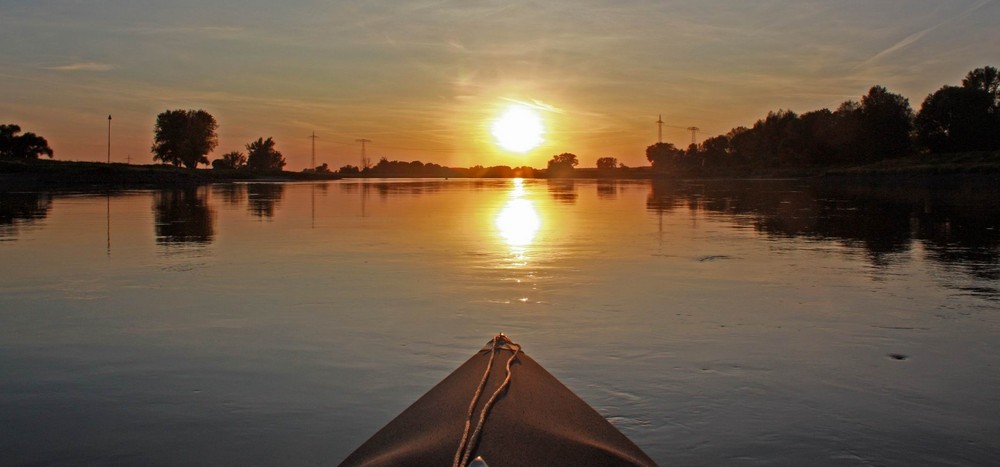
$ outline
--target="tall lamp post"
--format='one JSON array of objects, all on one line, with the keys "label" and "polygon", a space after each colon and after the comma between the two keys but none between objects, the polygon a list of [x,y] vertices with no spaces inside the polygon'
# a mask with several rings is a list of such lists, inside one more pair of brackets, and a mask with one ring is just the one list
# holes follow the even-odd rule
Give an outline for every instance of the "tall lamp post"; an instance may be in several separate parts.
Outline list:
[{"label": "tall lamp post", "polygon": [[112,117],[109,113],[108,118],[108,133],[107,156],[107,163],[110,164],[111,142],[111,125]]}]

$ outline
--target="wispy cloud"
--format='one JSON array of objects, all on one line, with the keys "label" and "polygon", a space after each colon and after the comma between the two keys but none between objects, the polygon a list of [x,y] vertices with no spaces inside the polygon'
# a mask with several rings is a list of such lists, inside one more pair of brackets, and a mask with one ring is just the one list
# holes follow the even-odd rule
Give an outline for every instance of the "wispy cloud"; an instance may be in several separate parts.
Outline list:
[{"label": "wispy cloud", "polygon": [[97,72],[108,71],[114,68],[114,66],[106,63],[90,62],[77,62],[75,63],[46,67],[44,69],[63,72]]},{"label": "wispy cloud", "polygon": [[240,26],[150,26],[137,26],[128,28],[127,31],[138,35],[155,36],[189,36],[193,35],[203,37],[218,39],[232,39],[245,33],[245,29]]},{"label": "wispy cloud", "polygon": [[547,103],[540,101],[536,99],[532,99],[530,102],[506,97],[500,99],[513,103],[539,110],[560,114],[565,113],[564,110]]},{"label": "wispy cloud", "polygon": [[859,69],[876,62],[885,57],[909,46],[917,42],[928,34],[941,27],[950,23],[958,21],[968,17],[976,11],[992,2],[992,0],[982,0],[967,9],[950,18],[943,20],[921,30],[911,34],[870,57],[855,67],[855,69]]},{"label": "wispy cloud", "polygon": [[943,23],[939,23],[935,25],[912,34],[895,43],[889,47],[877,53],[855,67],[857,69],[865,67],[878,61],[883,58],[917,42],[926,35],[939,27]]}]

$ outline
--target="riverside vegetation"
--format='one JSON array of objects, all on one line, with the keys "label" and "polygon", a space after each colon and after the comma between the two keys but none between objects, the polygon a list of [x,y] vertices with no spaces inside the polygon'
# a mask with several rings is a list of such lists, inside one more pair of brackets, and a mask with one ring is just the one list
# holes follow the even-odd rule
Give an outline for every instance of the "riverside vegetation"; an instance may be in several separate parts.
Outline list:
[{"label": "riverside vegetation", "polygon": [[[596,168],[578,168],[579,156],[568,151],[552,157],[544,169],[505,166],[457,168],[417,161],[403,162],[382,157],[377,164],[363,167],[345,165],[334,172],[325,164],[296,173],[282,170],[287,163],[272,138],[260,138],[245,145],[246,153],[233,150],[210,162],[207,156],[218,146],[217,121],[205,110],[168,110],[158,115],[154,129],[153,159],[163,165],[138,165],[40,161],[39,156],[55,157],[45,138],[29,132],[21,135],[17,124],[0,125],[0,179],[6,186],[37,183],[126,184],[194,183],[251,179],[331,179],[343,177],[622,178],[774,177],[791,176],[918,173],[923,174],[1000,173],[1000,71],[989,65],[968,72],[960,86],[946,85],[925,98],[915,114],[907,98],[876,85],[857,101],[844,101],[836,110],[822,109],[799,114],[789,110],[772,111],[749,127],[741,126],[683,149],[661,141],[646,147],[645,156],[652,166],[631,168],[619,163],[615,156],[597,157]],[[213,170],[201,170],[197,167],[210,164]]]}]

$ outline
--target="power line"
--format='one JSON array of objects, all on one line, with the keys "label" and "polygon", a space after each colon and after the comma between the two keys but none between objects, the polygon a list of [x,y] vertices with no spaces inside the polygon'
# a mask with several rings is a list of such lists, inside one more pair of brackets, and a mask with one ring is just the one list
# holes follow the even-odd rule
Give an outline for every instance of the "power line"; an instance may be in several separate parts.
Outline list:
[{"label": "power line", "polygon": [[661,114],[656,122],[658,126],[658,142],[662,143],[662,128],[665,126],[669,128],[673,128],[687,130],[691,132],[691,144],[697,144],[697,132],[701,131],[700,127],[692,126],[685,127],[683,126],[669,125],[665,124],[662,120],[662,116]]}]

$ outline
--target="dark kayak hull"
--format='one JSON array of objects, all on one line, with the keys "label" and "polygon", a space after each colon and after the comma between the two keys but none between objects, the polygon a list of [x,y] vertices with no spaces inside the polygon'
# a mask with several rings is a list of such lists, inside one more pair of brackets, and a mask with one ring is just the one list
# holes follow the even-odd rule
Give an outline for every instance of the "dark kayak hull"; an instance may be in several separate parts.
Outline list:
[{"label": "dark kayak hull", "polygon": [[[481,456],[493,467],[557,465],[656,465],[647,455],[605,419],[530,357],[520,352],[511,366],[511,384],[490,410],[472,457]],[[358,448],[340,465],[393,466],[451,466],[463,434],[470,402],[490,359],[490,350],[477,353]],[[505,363],[514,351],[499,348],[488,381],[475,411],[474,428],[482,407],[506,376]]]}]

